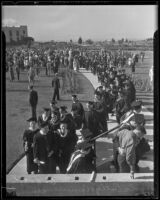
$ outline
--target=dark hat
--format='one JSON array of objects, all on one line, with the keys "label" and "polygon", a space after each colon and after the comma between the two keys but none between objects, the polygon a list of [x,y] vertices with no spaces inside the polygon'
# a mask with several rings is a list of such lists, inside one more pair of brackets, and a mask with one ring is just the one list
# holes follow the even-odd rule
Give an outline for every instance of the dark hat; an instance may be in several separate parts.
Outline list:
[{"label": "dark hat", "polygon": [[78,96],[74,94],[71,96],[75,98]]},{"label": "dark hat", "polygon": [[33,121],[36,122],[36,119],[32,117],[27,120],[29,122]]},{"label": "dark hat", "polygon": [[103,86],[99,86],[99,88],[103,88]]},{"label": "dark hat", "polygon": [[87,101],[87,104],[92,105],[95,103],[92,101]]},{"label": "dark hat", "polygon": [[62,110],[66,110],[68,108],[65,106],[60,106],[61,111]]},{"label": "dark hat", "polygon": [[66,116],[62,116],[64,117],[60,119],[60,123],[63,124],[63,123],[68,124],[70,123],[70,121],[68,117]]},{"label": "dark hat", "polygon": [[90,131],[88,130],[90,129],[82,129],[81,133],[84,138],[87,139],[91,138],[93,135],[94,134]]},{"label": "dark hat", "polygon": [[95,93],[93,94],[100,96],[101,96],[101,93],[99,91],[95,91]]},{"label": "dark hat", "polygon": [[53,105],[57,103],[57,101],[53,100],[49,103]]},{"label": "dark hat", "polygon": [[136,100],[133,102],[132,101],[131,107],[134,108],[138,108],[142,106],[142,101]]},{"label": "dark hat", "polygon": [[42,123],[40,126],[40,128],[44,128],[44,127],[48,126],[48,123]]},{"label": "dark hat", "polygon": [[47,112],[51,109],[43,107],[43,110]]}]

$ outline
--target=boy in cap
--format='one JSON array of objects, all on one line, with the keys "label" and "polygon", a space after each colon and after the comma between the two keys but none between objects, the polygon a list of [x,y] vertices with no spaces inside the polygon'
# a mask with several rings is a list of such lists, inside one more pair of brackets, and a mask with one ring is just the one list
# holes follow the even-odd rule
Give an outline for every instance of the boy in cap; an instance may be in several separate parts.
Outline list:
[{"label": "boy in cap", "polygon": [[36,120],[34,118],[30,118],[27,120],[29,123],[29,127],[28,129],[24,131],[23,138],[23,145],[27,160],[27,173],[30,174],[31,174],[31,172],[37,173],[38,172],[38,168],[37,164],[36,164],[32,161],[34,160],[33,153],[33,140],[34,136],[39,130],[40,129],[36,129],[35,124],[36,126]]},{"label": "boy in cap", "polygon": [[124,129],[117,132],[116,131],[117,143],[117,148],[118,154],[113,158],[117,159],[117,163],[116,162],[114,162],[119,165],[115,168],[118,168],[120,173],[125,173],[130,172],[131,179],[132,178],[134,178],[134,172],[136,171],[137,167],[136,167],[138,163],[139,159],[137,159],[136,149],[140,141],[146,133],[144,127],[140,126],[138,126],[133,130]]}]

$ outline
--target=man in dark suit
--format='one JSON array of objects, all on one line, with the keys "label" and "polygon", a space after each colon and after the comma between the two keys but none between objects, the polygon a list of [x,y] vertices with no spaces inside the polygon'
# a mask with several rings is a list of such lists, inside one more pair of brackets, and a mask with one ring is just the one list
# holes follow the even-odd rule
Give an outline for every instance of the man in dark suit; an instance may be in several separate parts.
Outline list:
[{"label": "man in dark suit", "polygon": [[37,121],[36,108],[37,108],[38,100],[38,95],[37,91],[33,90],[33,86],[29,86],[30,93],[29,94],[29,101],[31,108],[32,113],[32,117]]},{"label": "man in dark suit", "polygon": [[84,118],[84,110],[83,106],[80,102],[77,97],[77,95],[72,95],[72,104],[71,111],[74,121],[76,125],[76,129],[80,129],[82,125],[82,122]]},{"label": "man in dark suit", "polygon": [[53,91],[53,96],[52,100],[55,101],[56,96],[58,101],[59,99],[60,101],[59,93],[60,85],[60,81],[58,77],[58,73],[56,73],[54,79],[53,77],[52,84],[53,89],[54,93]]},{"label": "man in dark suit", "polygon": [[35,135],[39,130],[40,129],[36,129],[35,125],[36,123],[34,118],[30,118],[27,120],[29,123],[29,127],[28,129],[24,131],[23,138],[23,145],[26,156],[27,162],[27,173],[30,174],[32,173],[30,172],[34,172],[36,174],[38,171],[38,165],[33,162],[33,139]]},{"label": "man in dark suit", "polygon": [[50,156],[48,139],[47,138],[47,134],[49,130],[47,124],[42,124],[40,129],[35,135],[33,139],[33,150],[34,164],[35,162],[38,166],[38,173],[43,174],[48,173],[48,157]]}]

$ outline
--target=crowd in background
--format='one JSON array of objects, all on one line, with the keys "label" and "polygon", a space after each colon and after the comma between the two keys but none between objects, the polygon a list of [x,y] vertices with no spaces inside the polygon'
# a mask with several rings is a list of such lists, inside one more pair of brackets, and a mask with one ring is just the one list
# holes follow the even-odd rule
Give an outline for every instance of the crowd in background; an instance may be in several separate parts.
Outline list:
[{"label": "crowd in background", "polygon": [[[114,164],[117,171],[124,172],[128,172],[127,167],[131,169],[132,178],[135,171],[135,165],[138,169],[139,154],[135,155],[137,151],[136,148],[140,141],[146,133],[144,128],[145,122],[143,115],[139,115],[142,104],[136,100],[136,92],[135,87],[130,76],[125,73],[128,66],[131,70],[131,74],[135,74],[135,67],[140,58],[142,63],[145,55],[142,51],[139,55],[129,52],[125,52],[120,50],[116,51],[106,51],[108,50],[93,51],[65,48],[67,49],[57,50],[50,48],[46,49],[41,47],[37,49],[33,48],[27,49],[23,48],[15,49],[7,49],[6,54],[6,69],[10,74],[10,80],[14,82],[14,72],[16,72],[18,81],[20,78],[20,71],[27,70],[29,85],[33,88],[35,76],[39,77],[39,75],[44,68],[46,76],[57,73],[60,67],[64,67],[78,72],[81,67],[91,71],[95,75],[96,75],[101,86],[95,89],[94,99],[88,102],[86,111],[76,95],[72,95],[72,104],[70,113],[65,106],[58,108],[54,97],[50,104],[50,108],[44,108],[42,115],[37,118],[33,115],[28,121],[30,122],[29,129],[24,132],[24,147],[27,157],[27,171],[29,174],[33,171],[36,173],[56,173],[56,167],[58,166],[61,173],[89,173],[96,170],[95,160],[96,154],[95,142],[84,142],[90,140],[103,132],[108,131],[107,121],[109,121],[109,113],[116,115],[116,119],[121,128],[116,135],[116,151],[114,147]],[[128,148],[129,153],[125,157],[123,150]],[[78,138],[76,132],[78,129],[81,133],[81,138]],[[38,123],[38,129],[35,128],[35,123]],[[139,144],[139,149],[143,146]],[[142,155],[143,150],[139,150]],[[128,145],[131,141],[129,149]],[[122,124],[126,126],[121,127]],[[121,123],[125,120],[125,123]]]}]

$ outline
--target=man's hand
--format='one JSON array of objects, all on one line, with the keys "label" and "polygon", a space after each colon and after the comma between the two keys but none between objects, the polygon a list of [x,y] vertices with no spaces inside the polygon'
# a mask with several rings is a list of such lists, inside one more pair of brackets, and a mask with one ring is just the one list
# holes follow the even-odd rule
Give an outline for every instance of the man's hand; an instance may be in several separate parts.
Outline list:
[{"label": "man's hand", "polygon": [[120,155],[123,155],[125,153],[123,148],[119,147],[118,146],[118,151]]},{"label": "man's hand", "polygon": [[51,150],[48,155],[48,157],[51,157],[54,152],[55,151]]},{"label": "man's hand", "polygon": [[28,143],[26,141],[24,147],[25,152],[29,151],[28,150]]},{"label": "man's hand", "polygon": [[131,171],[130,174],[131,179],[134,179],[134,171]]},{"label": "man's hand", "polygon": [[36,158],[32,161],[35,163],[39,165],[40,162],[39,162],[38,158]]}]

